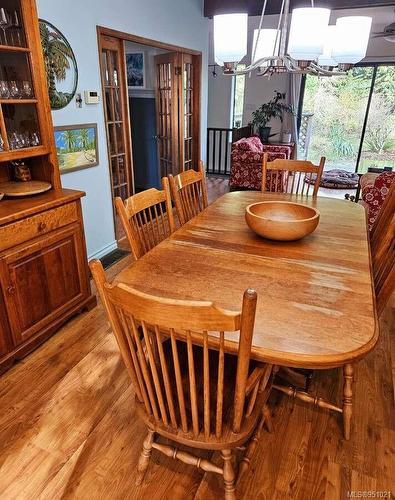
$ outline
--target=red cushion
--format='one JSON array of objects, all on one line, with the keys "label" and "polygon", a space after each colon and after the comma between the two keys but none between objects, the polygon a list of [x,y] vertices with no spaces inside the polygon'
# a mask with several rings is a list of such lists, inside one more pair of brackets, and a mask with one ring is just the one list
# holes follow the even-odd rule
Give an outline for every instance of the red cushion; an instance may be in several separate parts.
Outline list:
[{"label": "red cushion", "polygon": [[254,136],[247,138],[243,138],[238,141],[234,143],[233,147],[241,151],[246,151],[259,153],[263,151],[263,146],[259,138],[259,137]]},{"label": "red cushion", "polygon": [[386,197],[389,191],[391,184],[395,179],[395,173],[391,172],[384,172],[378,176],[375,180],[374,185],[369,185],[365,186],[362,190],[362,199],[366,204],[368,208],[368,224],[370,230],[373,227],[374,223]]}]

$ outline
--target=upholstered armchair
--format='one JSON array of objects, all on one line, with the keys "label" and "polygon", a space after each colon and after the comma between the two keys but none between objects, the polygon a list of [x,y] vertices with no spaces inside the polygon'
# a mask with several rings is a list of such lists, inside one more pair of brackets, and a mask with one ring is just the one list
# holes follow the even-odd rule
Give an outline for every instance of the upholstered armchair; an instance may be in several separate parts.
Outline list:
[{"label": "upholstered armchair", "polygon": [[272,144],[263,145],[258,137],[254,136],[253,137],[243,138],[233,144],[231,154],[231,169],[229,185],[232,189],[243,188],[245,189],[260,190],[262,181],[262,167],[263,155],[267,152],[269,157],[268,160],[271,161],[277,158],[289,159],[292,152],[292,146],[282,145],[270,145]]},{"label": "upholstered armchair", "polygon": [[395,180],[395,172],[384,172],[380,174],[368,172],[370,173],[362,175],[360,180],[361,198],[360,203],[365,206],[367,213],[369,230],[371,230],[379,212],[388,193],[391,185]]}]

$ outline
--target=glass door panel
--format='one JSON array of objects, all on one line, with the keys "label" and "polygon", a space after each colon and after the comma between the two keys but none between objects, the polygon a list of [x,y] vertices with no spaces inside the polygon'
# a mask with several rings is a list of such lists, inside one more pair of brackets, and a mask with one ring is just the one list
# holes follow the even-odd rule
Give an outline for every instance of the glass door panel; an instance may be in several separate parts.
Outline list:
[{"label": "glass door panel", "polygon": [[[106,120],[108,149],[110,157],[110,168],[113,198],[119,196],[124,199],[130,196],[133,191],[132,186],[132,179],[130,175],[130,149],[128,149],[128,141],[130,140],[127,134],[128,126],[128,118],[126,110],[125,98],[123,92],[126,88],[126,84],[122,67],[123,51],[122,46],[122,41],[111,37],[103,36],[101,40],[102,48],[101,67]],[[117,237],[119,236],[118,225],[116,219],[116,225]]]},{"label": "glass door panel", "polygon": [[[176,118],[177,102],[176,98],[177,92],[175,77],[177,54],[173,53],[155,56],[156,68],[156,81],[157,79],[156,92],[157,124],[157,136],[160,177],[178,173],[178,158],[173,156],[177,154],[174,147],[176,137],[173,135],[174,125]],[[173,104],[174,106],[174,113],[173,112]]]},{"label": "glass door panel", "polygon": [[184,171],[193,168],[192,149],[192,143],[193,139],[192,132],[193,100],[193,68],[191,60],[193,59],[188,57],[188,61],[184,61],[183,76],[184,111],[184,115],[183,119],[184,123]]},{"label": "glass door panel", "polygon": [[2,0],[0,7],[0,45],[22,47],[26,47],[26,41],[23,24],[20,5],[19,1],[15,0]]},{"label": "glass door panel", "polygon": [[308,141],[309,149],[302,154],[317,165],[321,156],[326,156],[325,170],[340,169],[352,172],[356,170],[359,148],[365,115],[367,108],[373,73],[373,67],[356,67],[344,76],[323,78],[307,75],[303,105],[303,114],[313,114],[310,136]]},{"label": "glass door panel", "polygon": [[2,106],[8,140],[10,149],[18,149],[38,146],[41,142],[39,130],[39,126],[36,107],[34,104],[8,104]]},{"label": "glass door panel", "polygon": [[29,63],[28,55],[24,53],[6,52],[1,54],[0,65],[0,99],[30,99],[34,97],[34,93],[33,88]]},{"label": "glass door panel", "polygon": [[366,173],[369,168],[391,168],[395,170],[395,66],[378,66],[376,74],[370,107],[367,120],[365,132],[358,169],[358,173]]}]

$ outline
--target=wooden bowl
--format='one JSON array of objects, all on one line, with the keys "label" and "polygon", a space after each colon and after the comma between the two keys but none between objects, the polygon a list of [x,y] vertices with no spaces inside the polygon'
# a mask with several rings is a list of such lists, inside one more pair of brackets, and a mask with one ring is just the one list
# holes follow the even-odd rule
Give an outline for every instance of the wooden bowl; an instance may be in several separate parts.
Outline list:
[{"label": "wooden bowl", "polygon": [[248,226],[257,234],[265,238],[278,241],[291,241],[301,239],[314,231],[318,225],[320,214],[318,210],[312,207],[306,205],[284,201],[265,201],[252,204],[246,207],[245,218]]}]

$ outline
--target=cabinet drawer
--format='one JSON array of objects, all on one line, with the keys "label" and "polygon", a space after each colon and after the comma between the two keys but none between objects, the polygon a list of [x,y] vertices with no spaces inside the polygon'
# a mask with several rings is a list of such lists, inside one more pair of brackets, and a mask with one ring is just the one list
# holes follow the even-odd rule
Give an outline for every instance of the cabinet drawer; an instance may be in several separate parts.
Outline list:
[{"label": "cabinet drawer", "polygon": [[0,227],[0,252],[32,239],[36,237],[47,233],[78,220],[78,215],[77,204],[74,202],[41,213],[2,227]]}]

